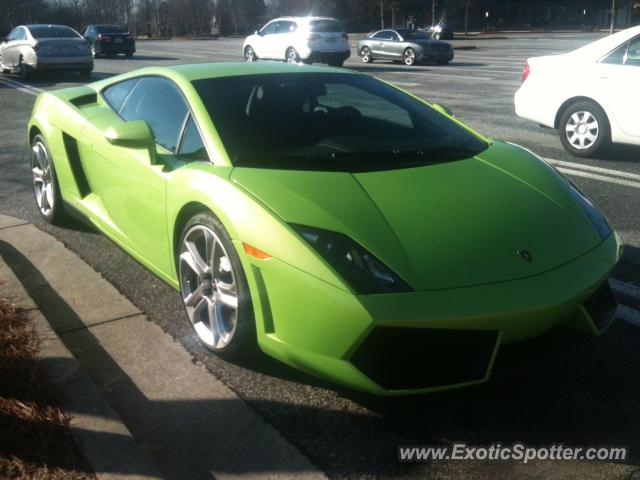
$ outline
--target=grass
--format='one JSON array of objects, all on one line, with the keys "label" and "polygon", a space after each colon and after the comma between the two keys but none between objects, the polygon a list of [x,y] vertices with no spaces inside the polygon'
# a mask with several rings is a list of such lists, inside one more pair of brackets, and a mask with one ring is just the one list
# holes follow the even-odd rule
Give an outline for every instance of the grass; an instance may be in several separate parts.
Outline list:
[{"label": "grass", "polygon": [[75,444],[69,428],[69,419],[59,408],[51,386],[42,367],[37,361],[39,342],[26,313],[7,300],[0,298],[0,479],[68,479],[73,480],[96,479],[95,475]]}]

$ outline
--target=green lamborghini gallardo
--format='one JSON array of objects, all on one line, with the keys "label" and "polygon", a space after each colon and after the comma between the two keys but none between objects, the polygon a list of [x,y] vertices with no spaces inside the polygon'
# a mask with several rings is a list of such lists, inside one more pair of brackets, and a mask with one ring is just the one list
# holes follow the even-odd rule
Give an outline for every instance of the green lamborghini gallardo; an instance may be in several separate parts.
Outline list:
[{"label": "green lamborghini gallardo", "polygon": [[142,264],[181,293],[187,316],[200,340],[215,353],[230,359],[259,348],[269,355],[319,377],[374,394],[402,394],[433,391],[485,382],[503,353],[535,348],[558,332],[599,334],[614,320],[617,304],[607,280],[621,253],[621,241],[598,209],[570,182],[539,157],[522,147],[488,139],[460,123],[442,106],[426,102],[368,75],[338,69],[271,63],[220,63],[143,69],[84,86],[43,93],[37,99],[28,127],[33,185],[38,208],[49,222],[60,222],[68,214],[81,215]]}]

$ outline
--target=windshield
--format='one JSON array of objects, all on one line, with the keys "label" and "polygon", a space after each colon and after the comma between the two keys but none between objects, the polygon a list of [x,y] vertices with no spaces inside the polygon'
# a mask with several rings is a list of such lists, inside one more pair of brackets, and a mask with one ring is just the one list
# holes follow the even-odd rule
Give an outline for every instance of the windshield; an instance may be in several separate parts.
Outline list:
[{"label": "windshield", "polygon": [[310,22],[310,32],[324,33],[345,32],[342,26],[339,21],[333,20],[314,20]]},{"label": "windshield", "polygon": [[405,40],[409,39],[414,40],[423,40],[427,39],[427,40],[431,38],[431,36],[424,32],[415,30],[399,30],[398,32]]},{"label": "windshield", "polygon": [[97,26],[96,28],[98,33],[126,33],[127,31],[123,28],[119,26],[111,25],[107,25],[109,26]]},{"label": "windshield", "polygon": [[28,27],[30,31],[32,36],[37,39],[52,38],[77,38],[80,36],[74,30],[68,27],[60,26],[41,25],[37,26],[32,26]]},{"label": "windshield", "polygon": [[234,165],[260,168],[338,171],[369,171],[400,168],[469,158],[486,149],[488,145],[452,120],[412,97],[372,77],[345,73],[288,73],[225,77],[197,80],[192,83],[203,101]]}]

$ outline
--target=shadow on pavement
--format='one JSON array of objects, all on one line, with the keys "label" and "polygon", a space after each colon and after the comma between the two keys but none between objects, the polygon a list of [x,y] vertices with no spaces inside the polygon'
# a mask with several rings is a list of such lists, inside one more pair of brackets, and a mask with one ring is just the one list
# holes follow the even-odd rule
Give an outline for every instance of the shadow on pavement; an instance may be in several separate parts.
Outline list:
[{"label": "shadow on pavement", "polygon": [[[619,320],[602,337],[589,339],[555,356],[496,376],[486,385],[446,393],[399,398],[380,398],[337,389],[339,393],[360,407],[349,410],[339,407],[345,398],[320,406],[303,405],[292,398],[291,402],[249,398],[247,402],[286,437],[296,440],[296,445],[331,476],[365,475],[424,476],[427,465],[398,463],[397,447],[403,445],[447,445],[454,441],[463,441],[471,445],[524,443],[537,446],[558,443],[571,446],[596,445],[629,447],[629,458],[624,462],[631,467],[640,464],[639,420],[640,388],[637,373],[640,369],[640,329]],[[209,425],[212,418],[232,411],[243,401],[210,399],[167,401],[148,399],[114,360],[70,307],[49,285],[47,281],[29,260],[7,243],[0,241],[0,254],[38,306],[53,328],[71,322],[76,329],[73,334],[60,337],[93,379],[106,386],[105,395],[135,406],[137,412],[118,412],[162,472],[169,478],[209,479],[211,470],[235,474],[268,471],[268,467],[252,458],[235,463],[241,470],[223,469],[228,452],[215,451],[206,443],[217,435]],[[260,355],[242,365],[290,381],[329,388],[323,383]],[[608,465],[603,462],[591,465],[606,477]],[[119,465],[112,473],[138,473],[127,470],[127,465]],[[148,421],[143,425],[133,420],[143,412]],[[144,439],[159,439],[164,442],[149,444]],[[465,462],[466,468],[472,468],[472,462]]]}]

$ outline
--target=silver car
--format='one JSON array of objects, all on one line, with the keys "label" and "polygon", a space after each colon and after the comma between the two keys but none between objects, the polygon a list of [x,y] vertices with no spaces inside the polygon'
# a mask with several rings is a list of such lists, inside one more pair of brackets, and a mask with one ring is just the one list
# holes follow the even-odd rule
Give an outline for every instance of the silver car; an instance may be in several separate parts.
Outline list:
[{"label": "silver car", "polygon": [[37,70],[58,69],[77,71],[84,77],[89,78],[93,69],[93,60],[90,46],[86,40],[70,27],[57,25],[27,25],[14,28],[0,45],[0,72],[5,73],[17,72],[25,80],[30,73]]},{"label": "silver car", "polygon": [[358,54],[364,63],[369,63],[378,59],[400,61],[410,66],[422,61],[431,61],[444,66],[454,58],[453,46],[446,42],[432,39],[428,33],[419,30],[397,29],[388,29],[378,31],[363,39],[358,42]]}]

